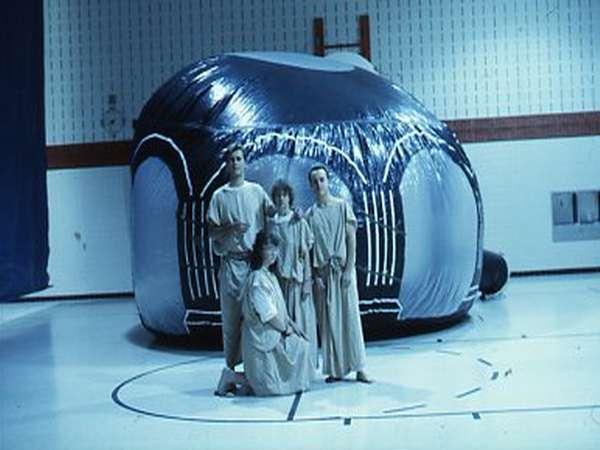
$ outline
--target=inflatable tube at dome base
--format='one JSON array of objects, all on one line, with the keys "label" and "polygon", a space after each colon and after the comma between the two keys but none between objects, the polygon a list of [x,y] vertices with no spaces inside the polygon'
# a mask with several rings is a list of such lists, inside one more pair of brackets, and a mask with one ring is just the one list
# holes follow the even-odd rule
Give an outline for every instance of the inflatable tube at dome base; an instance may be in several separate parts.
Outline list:
[{"label": "inflatable tube at dome base", "polygon": [[510,274],[506,260],[503,255],[486,250],[484,250],[483,257],[483,263],[482,274],[480,284],[480,290],[482,295],[482,299],[485,299],[500,293],[508,281]]},{"label": "inflatable tube at dome base", "polygon": [[[153,337],[152,346],[155,348],[165,347],[166,349],[173,348],[206,350],[223,351],[223,345],[221,327],[215,327],[195,329],[192,333],[178,334],[166,333],[148,326],[145,322],[142,315],[139,316],[141,326],[139,329]],[[142,339],[138,337],[132,338],[141,341]],[[142,340],[146,341],[147,336]]]},{"label": "inflatable tube at dome base", "polygon": [[442,330],[454,326],[467,319],[474,300],[465,301],[456,312],[445,316],[420,319],[409,319],[399,321],[396,317],[376,318],[367,318],[362,320],[364,336],[366,341],[377,340],[390,339],[410,336],[418,334],[430,333]]},{"label": "inflatable tube at dome base", "polygon": [[[467,302],[455,313],[441,317],[422,319],[412,319],[399,321],[396,315],[369,317],[362,319],[364,337],[366,341],[389,339],[411,336],[417,334],[430,333],[442,330],[460,323],[467,318],[473,302]],[[159,346],[208,350],[222,350],[222,335],[220,326],[195,330],[190,334],[174,335],[160,332],[145,325],[141,315],[140,320],[143,328],[154,336]]]}]

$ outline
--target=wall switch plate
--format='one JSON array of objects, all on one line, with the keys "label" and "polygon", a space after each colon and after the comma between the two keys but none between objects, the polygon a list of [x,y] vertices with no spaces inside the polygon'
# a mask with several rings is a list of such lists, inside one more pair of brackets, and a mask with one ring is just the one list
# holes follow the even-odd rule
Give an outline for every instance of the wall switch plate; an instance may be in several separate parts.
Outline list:
[{"label": "wall switch plate", "polygon": [[552,193],[552,202],[553,224],[558,225],[571,224],[575,222],[574,210],[574,193],[570,192],[560,192],[556,193]]},{"label": "wall switch plate", "polygon": [[576,193],[577,201],[577,214],[578,222],[583,224],[586,223],[593,223],[599,221],[599,193],[596,191],[579,191]]}]

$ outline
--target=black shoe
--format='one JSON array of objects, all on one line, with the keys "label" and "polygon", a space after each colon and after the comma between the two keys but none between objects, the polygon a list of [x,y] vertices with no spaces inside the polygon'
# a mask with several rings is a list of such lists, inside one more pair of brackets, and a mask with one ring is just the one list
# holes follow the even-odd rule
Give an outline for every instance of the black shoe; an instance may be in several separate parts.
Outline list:
[{"label": "black shoe", "polygon": [[373,380],[368,378],[366,374],[363,372],[357,372],[356,377],[356,381],[359,382],[369,384],[373,383]]}]

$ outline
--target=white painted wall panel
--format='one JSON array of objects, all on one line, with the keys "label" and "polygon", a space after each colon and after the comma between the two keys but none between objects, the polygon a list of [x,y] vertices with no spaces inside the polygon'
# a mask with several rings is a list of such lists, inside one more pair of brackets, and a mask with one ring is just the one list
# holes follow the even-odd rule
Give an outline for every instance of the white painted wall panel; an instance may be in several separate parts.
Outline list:
[{"label": "white painted wall panel", "polygon": [[49,235],[50,256],[48,269],[51,287],[34,295],[75,295],[84,294],[132,292],[130,222],[130,176],[128,167],[111,167],[73,170],[55,170],[48,173]]},{"label": "white painted wall panel", "polygon": [[552,192],[586,190],[600,190],[600,137],[580,137],[546,140],[512,141],[489,143],[466,144],[465,150],[477,174],[483,199],[485,228],[484,248],[505,253],[512,271],[544,270],[600,266],[600,241],[584,241],[552,242]]}]

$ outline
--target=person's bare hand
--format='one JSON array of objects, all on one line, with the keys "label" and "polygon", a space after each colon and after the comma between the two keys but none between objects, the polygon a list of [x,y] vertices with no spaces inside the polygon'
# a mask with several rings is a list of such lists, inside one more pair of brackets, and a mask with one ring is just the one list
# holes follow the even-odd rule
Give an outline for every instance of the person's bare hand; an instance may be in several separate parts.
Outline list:
[{"label": "person's bare hand", "polygon": [[292,208],[292,216],[291,220],[292,222],[296,222],[300,220],[303,216],[302,210],[298,207],[296,206]]},{"label": "person's bare hand", "polygon": [[265,212],[268,217],[274,217],[276,214],[277,210],[275,206],[271,204],[272,205],[268,205],[265,209]]},{"label": "person's bare hand", "polygon": [[241,235],[245,233],[248,230],[249,226],[247,223],[240,222],[236,222],[229,225],[229,230],[232,234],[237,235]]},{"label": "person's bare hand", "polygon": [[342,274],[341,280],[342,286],[347,287],[345,286],[349,286],[352,281],[353,275],[352,270],[345,269]]},{"label": "person's bare hand", "polygon": [[305,279],[302,286],[302,290],[303,298],[304,299],[312,293],[312,283],[310,278],[306,280]]},{"label": "person's bare hand", "polygon": [[315,286],[317,290],[322,292],[325,291],[326,288],[323,279],[320,277],[315,277],[314,282]]},{"label": "person's bare hand", "polygon": [[290,327],[292,328],[294,333],[300,337],[306,340],[308,340],[308,338],[301,328],[294,322],[292,321],[290,321],[288,326],[292,326]]}]

